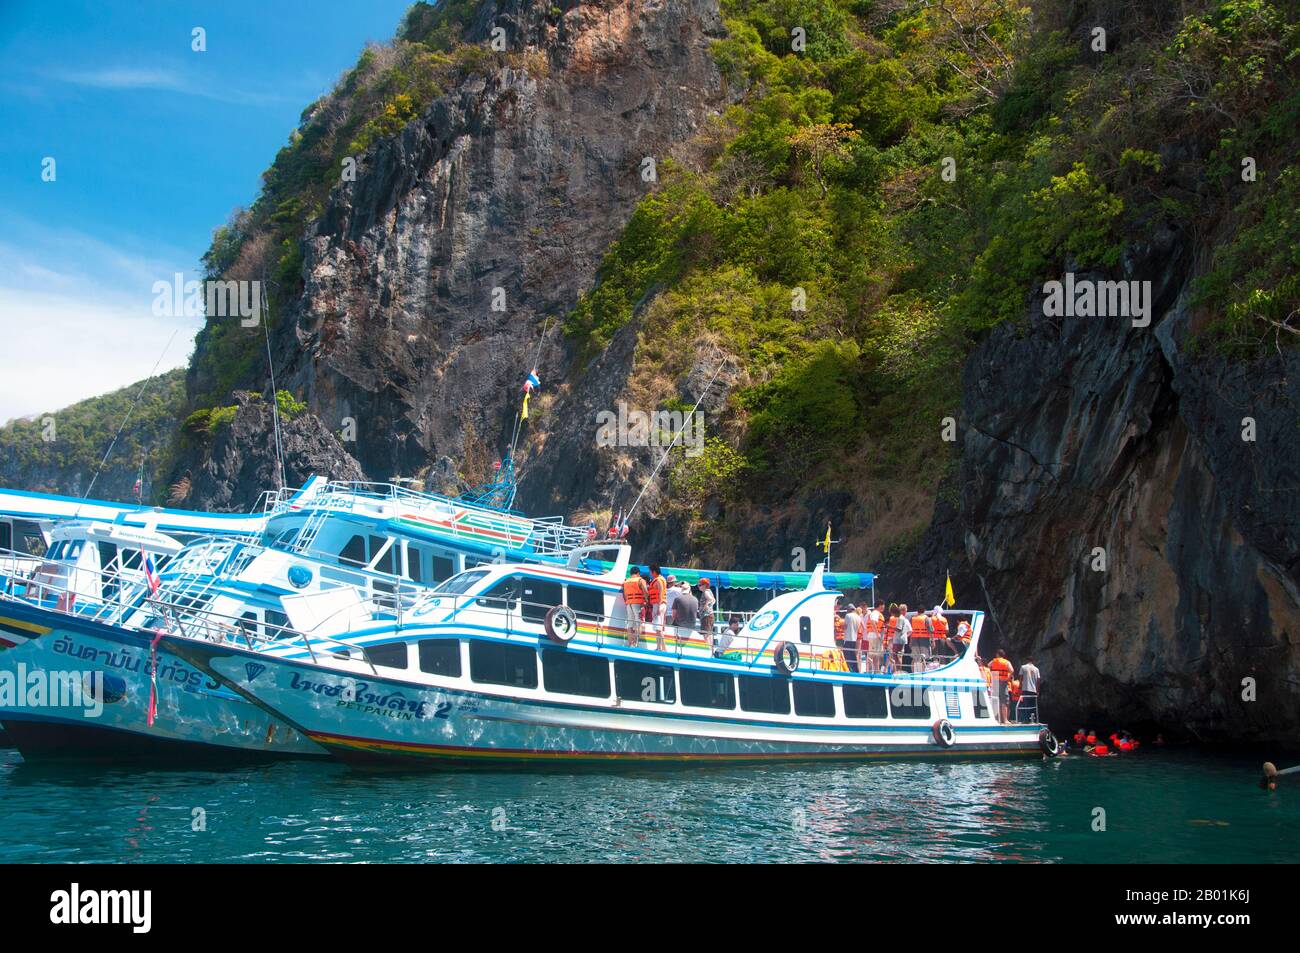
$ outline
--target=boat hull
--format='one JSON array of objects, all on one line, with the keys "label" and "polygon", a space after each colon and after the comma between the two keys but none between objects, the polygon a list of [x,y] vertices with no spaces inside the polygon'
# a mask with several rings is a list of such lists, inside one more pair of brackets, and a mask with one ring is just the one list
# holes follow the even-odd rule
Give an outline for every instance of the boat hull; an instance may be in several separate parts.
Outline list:
[{"label": "boat hull", "polygon": [[[149,725],[151,643],[145,635],[30,607],[6,604],[0,612],[5,618],[38,625],[46,631],[0,655],[0,678],[11,686],[8,696],[0,692],[0,724],[23,756],[30,759],[69,758],[125,759],[162,757],[263,759],[282,757],[326,757],[326,751],[300,733],[174,656],[157,651],[156,717]],[[75,684],[89,685],[98,677],[105,687],[102,703],[95,704],[83,697],[73,705],[49,692],[41,698],[26,690],[13,698],[12,685],[52,680],[55,675],[71,675]]]},{"label": "boat hull", "polygon": [[1038,725],[956,725],[951,747],[937,743],[929,721],[862,726],[816,725],[673,712],[660,714],[605,705],[535,700],[421,685],[397,679],[334,672],[305,662],[254,653],[232,646],[169,638],[171,650],[295,727],[339,759],[356,763],[397,763],[459,768],[529,764],[726,764],[868,760],[905,758],[1041,757]]}]

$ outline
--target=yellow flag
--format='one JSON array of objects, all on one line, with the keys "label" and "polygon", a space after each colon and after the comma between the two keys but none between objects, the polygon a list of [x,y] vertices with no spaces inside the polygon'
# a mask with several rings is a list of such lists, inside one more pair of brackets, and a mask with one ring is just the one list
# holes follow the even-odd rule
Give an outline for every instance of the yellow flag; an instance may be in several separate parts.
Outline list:
[{"label": "yellow flag", "polygon": [[831,544],[831,527],[829,523],[824,540],[818,544],[828,555]]},{"label": "yellow flag", "polygon": [[948,607],[952,609],[956,602],[950,575],[948,575],[947,578],[945,592],[945,601]]},{"label": "yellow flag", "polygon": [[524,395],[521,414],[521,420],[527,420],[529,415],[528,404],[530,395],[526,392]]}]

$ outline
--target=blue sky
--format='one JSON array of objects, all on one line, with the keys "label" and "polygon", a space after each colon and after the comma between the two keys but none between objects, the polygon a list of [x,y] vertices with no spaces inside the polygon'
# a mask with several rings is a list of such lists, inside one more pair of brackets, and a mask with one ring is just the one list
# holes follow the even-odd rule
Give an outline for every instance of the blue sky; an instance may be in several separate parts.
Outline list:
[{"label": "blue sky", "polygon": [[[154,317],[152,285],[179,272],[194,279],[211,234],[236,206],[251,204],[266,169],[308,105],[354,64],[366,41],[390,39],[411,0],[261,0],[66,2],[0,0],[0,275],[0,421],[62,406],[133,382],[147,375],[166,348],[160,370],[186,364],[198,320]],[[206,53],[191,50],[193,28],[206,30]],[[55,159],[55,181],[41,180],[45,157]]]}]

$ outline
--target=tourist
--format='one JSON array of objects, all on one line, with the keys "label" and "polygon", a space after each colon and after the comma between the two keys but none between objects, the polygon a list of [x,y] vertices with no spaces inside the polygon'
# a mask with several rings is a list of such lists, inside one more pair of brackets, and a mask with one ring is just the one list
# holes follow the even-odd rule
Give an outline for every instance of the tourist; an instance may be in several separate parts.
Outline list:
[{"label": "tourist", "polygon": [[672,622],[679,648],[690,639],[694,632],[698,621],[699,604],[688,583],[682,582],[679,586],[679,591],[672,604]]},{"label": "tourist", "polygon": [[673,575],[669,575],[666,579],[667,586],[665,596],[665,618],[671,622],[673,605],[680,594],[677,578]]},{"label": "tourist", "polygon": [[1009,684],[1013,670],[1011,662],[1007,659],[1003,650],[999,649],[995,654],[995,658],[989,663],[989,669],[993,679],[996,706],[999,713],[999,721],[1004,724],[1009,723]]},{"label": "tourist", "polygon": [[863,618],[859,614],[855,606],[850,602],[846,607],[843,618],[844,632],[843,648],[846,662],[851,672],[860,672],[858,645],[860,631],[863,627]]},{"label": "tourist", "polygon": [[958,651],[963,653],[970,643],[972,631],[971,626],[968,620],[962,619],[959,623],[956,630],[956,637],[959,644]]},{"label": "tourist", "polygon": [[912,616],[910,622],[910,629],[912,665],[913,672],[922,672],[926,670],[926,664],[930,656],[932,635],[931,631],[930,614],[928,610],[924,612],[919,611]]},{"label": "tourist", "polygon": [[941,652],[954,657],[959,653],[948,637],[949,630],[947,621],[943,614],[940,606],[936,606],[932,612],[931,620],[932,626],[932,644],[935,656]]},{"label": "tourist", "polygon": [[644,611],[648,597],[648,587],[636,565],[629,568],[629,574],[623,585],[623,594],[626,617],[627,643],[629,647],[635,647],[638,643]]},{"label": "tourist", "polygon": [[911,657],[909,649],[910,624],[908,618],[908,606],[904,604],[899,604],[895,622],[896,626],[893,636],[894,670],[908,671],[911,666]]},{"label": "tourist", "polygon": [[665,650],[664,629],[666,610],[666,598],[667,582],[661,572],[661,567],[656,563],[651,563],[650,567],[651,577],[648,589],[648,607],[649,621],[654,625],[656,636],[656,648],[660,651]]},{"label": "tourist", "polygon": [[882,672],[883,666],[884,626],[885,622],[884,610],[885,604],[881,601],[873,608],[868,608],[863,604],[865,610],[866,646],[866,661],[865,670],[874,673]]},{"label": "tourist", "polygon": [[1037,668],[1033,658],[1029,657],[1021,667],[1018,674],[1021,696],[1020,706],[1018,710],[1018,721],[1031,720],[1035,722],[1039,721],[1038,702],[1040,691],[1041,673]]},{"label": "tourist", "polygon": [[739,615],[734,613],[729,618],[727,626],[719,635],[713,651],[713,656],[721,658],[738,637],[743,624]]},{"label": "tourist", "polygon": [[705,636],[711,648],[714,640],[714,610],[716,599],[708,579],[702,577],[699,581],[700,594],[699,599],[700,627]]}]

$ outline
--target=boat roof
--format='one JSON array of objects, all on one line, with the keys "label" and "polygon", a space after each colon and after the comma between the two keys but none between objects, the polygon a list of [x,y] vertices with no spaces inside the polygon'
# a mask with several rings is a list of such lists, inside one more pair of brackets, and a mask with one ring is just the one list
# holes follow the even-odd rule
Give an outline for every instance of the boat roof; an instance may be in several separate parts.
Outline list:
[{"label": "boat roof", "polygon": [[136,527],[125,524],[78,520],[59,523],[51,532],[52,541],[81,540],[107,543],[162,554],[174,554],[183,548],[181,543],[172,537],[147,527]]}]

